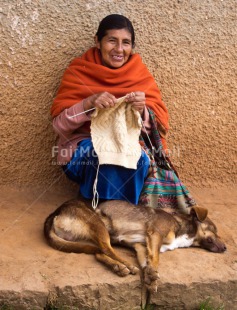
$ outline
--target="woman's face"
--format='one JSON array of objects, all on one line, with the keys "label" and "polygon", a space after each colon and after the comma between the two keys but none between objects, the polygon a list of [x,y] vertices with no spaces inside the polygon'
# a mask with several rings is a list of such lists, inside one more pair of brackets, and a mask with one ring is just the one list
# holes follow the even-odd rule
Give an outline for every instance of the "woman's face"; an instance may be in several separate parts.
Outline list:
[{"label": "woman's face", "polygon": [[128,60],[132,52],[132,44],[131,33],[125,28],[123,29],[114,29],[108,30],[106,36],[105,35],[99,43],[97,36],[96,39],[96,48],[100,49],[102,60],[103,65],[114,69],[122,67]]}]

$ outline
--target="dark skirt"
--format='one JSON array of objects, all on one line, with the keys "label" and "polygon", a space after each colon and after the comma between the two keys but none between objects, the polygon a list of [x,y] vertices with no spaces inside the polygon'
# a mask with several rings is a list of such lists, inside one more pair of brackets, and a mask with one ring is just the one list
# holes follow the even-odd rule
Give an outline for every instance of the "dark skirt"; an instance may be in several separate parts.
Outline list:
[{"label": "dark skirt", "polygon": [[[130,169],[120,166],[103,164],[99,166],[97,186],[97,191],[100,199],[113,200],[111,199],[125,200],[135,204],[137,204],[146,178],[148,173],[149,165],[149,158],[143,150],[142,154],[137,164],[137,169]],[[98,158],[94,150],[91,139],[85,139],[79,143],[78,147],[69,163],[64,168],[66,175],[72,180],[76,182],[80,185],[80,192],[82,196],[89,199],[93,199],[93,187],[96,177],[98,165]]]}]

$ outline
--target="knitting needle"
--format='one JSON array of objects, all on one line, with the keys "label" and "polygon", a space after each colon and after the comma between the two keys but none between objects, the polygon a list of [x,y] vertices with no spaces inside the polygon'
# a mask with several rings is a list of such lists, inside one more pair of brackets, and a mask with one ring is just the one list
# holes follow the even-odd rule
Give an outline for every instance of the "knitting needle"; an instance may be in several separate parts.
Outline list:
[{"label": "knitting needle", "polygon": [[85,111],[79,113],[71,116],[68,116],[68,118],[73,118],[82,114],[86,113],[95,109],[97,109],[95,107],[90,109],[89,109]]},{"label": "knitting needle", "polygon": [[[89,109],[85,111],[79,113],[68,117],[69,119],[70,117],[70,119],[80,115],[86,113],[95,109],[97,109],[95,107],[90,109]],[[117,99],[117,101],[121,101],[122,100],[123,101],[127,96],[127,95],[123,97]],[[135,96],[135,93],[133,92],[132,91],[131,96]]]}]

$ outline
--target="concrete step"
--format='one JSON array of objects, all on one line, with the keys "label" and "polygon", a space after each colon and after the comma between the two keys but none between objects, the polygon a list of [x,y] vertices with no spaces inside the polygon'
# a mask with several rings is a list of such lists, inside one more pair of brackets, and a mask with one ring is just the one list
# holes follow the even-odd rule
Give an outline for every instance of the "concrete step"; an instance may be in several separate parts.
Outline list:
[{"label": "concrete step", "polygon": [[[140,309],[141,295],[141,288],[139,275],[120,278],[98,262],[92,255],[59,252],[49,247],[43,237],[43,224],[46,217],[63,202],[73,197],[71,193],[65,193],[43,189],[19,190],[12,188],[3,187],[0,191],[1,196],[0,209],[1,244],[0,267],[0,306],[4,309],[45,309],[46,305],[51,303],[51,309],[78,309],[125,310]],[[214,308],[223,305],[226,310],[237,309],[237,252],[236,248],[237,238],[236,225],[237,211],[236,207],[237,195],[234,189],[225,188],[220,190],[199,188],[191,191],[201,206],[206,206],[209,210],[209,217],[216,223],[220,235],[227,245],[227,252],[220,254],[211,253],[197,248],[181,249],[161,254],[160,263],[160,280],[158,292],[151,296],[152,309],[199,309],[199,305],[210,297]],[[120,253],[135,263],[135,257],[132,251],[122,248],[117,248]]]}]

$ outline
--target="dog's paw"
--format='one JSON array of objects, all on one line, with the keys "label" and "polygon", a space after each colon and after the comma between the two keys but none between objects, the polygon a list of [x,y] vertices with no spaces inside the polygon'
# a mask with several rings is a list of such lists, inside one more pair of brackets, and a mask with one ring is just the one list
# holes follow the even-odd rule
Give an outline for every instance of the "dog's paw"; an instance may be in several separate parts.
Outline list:
[{"label": "dog's paw", "polygon": [[125,265],[121,264],[117,264],[113,266],[113,269],[116,274],[122,277],[126,276],[131,273],[130,272],[130,271]]},{"label": "dog's paw", "polygon": [[129,266],[128,268],[130,269],[130,273],[133,275],[137,274],[139,272],[139,268],[138,268],[135,266]]},{"label": "dog's paw", "polygon": [[153,268],[150,266],[146,266],[144,269],[144,281],[146,285],[150,286],[151,284],[159,279],[159,275],[158,271]]},{"label": "dog's paw", "polygon": [[150,293],[155,293],[157,292],[158,284],[158,279],[153,281],[149,284],[150,285],[146,284],[146,287]]},{"label": "dog's paw", "polygon": [[131,265],[120,264],[116,264],[113,269],[119,276],[125,276],[129,274],[133,274],[134,275],[138,273],[139,272],[139,268],[136,267]]}]

